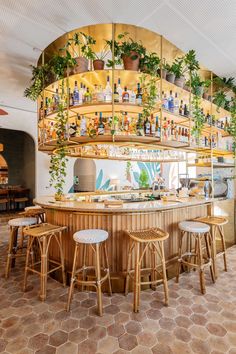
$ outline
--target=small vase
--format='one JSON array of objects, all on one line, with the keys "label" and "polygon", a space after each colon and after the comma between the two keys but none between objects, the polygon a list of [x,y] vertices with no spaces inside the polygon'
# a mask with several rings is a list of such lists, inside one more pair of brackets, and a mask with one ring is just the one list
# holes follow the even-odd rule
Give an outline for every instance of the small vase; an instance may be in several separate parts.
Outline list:
[{"label": "small vase", "polygon": [[[125,55],[122,56],[123,64],[124,64],[124,68],[125,70],[138,71],[139,69],[140,55],[136,52],[131,51],[129,56]],[[136,58],[137,59],[133,59],[134,55]]]},{"label": "small vase", "polygon": [[62,201],[63,197],[63,195],[61,194],[55,193],[54,197],[56,201]]},{"label": "small vase", "polygon": [[175,80],[175,74],[171,73],[167,73],[166,76],[166,80],[171,83],[173,84]]},{"label": "small vase", "polygon": [[105,62],[103,60],[95,59],[97,60],[93,60],[93,64],[94,70],[104,70],[104,68]]},{"label": "small vase", "polygon": [[186,77],[182,76],[179,78],[175,78],[174,84],[179,87],[182,88],[184,87],[185,79],[185,78]]}]

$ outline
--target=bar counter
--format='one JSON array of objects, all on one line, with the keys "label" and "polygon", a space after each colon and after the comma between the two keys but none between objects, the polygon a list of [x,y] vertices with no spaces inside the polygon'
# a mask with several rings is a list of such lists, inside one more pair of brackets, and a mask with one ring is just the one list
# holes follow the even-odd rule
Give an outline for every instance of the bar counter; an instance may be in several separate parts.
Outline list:
[{"label": "bar counter", "polygon": [[[174,272],[177,258],[179,229],[177,224],[181,221],[211,214],[214,199],[183,198],[178,201],[165,202],[161,201],[151,201],[135,203],[125,203],[121,206],[117,207],[105,207],[103,203],[70,201],[58,202],[52,197],[39,197],[33,202],[45,208],[47,221],[53,224],[67,226],[68,228],[63,237],[63,243],[65,255],[65,262],[68,278],[71,272],[74,252],[74,248],[73,233],[83,229],[95,228],[107,230],[109,232],[108,249],[109,262],[112,279],[113,292],[123,292],[129,242],[128,236],[126,235],[125,230],[136,230],[153,227],[158,227],[163,229],[169,233],[169,238],[165,244],[165,252],[167,267],[170,271],[169,275]],[[56,244],[53,244],[50,251],[50,257],[55,260],[59,260],[59,252]],[[92,252],[87,255],[88,264],[93,265]],[[146,267],[150,266],[150,260],[148,256],[144,261]],[[82,251],[79,258],[82,261]]]}]

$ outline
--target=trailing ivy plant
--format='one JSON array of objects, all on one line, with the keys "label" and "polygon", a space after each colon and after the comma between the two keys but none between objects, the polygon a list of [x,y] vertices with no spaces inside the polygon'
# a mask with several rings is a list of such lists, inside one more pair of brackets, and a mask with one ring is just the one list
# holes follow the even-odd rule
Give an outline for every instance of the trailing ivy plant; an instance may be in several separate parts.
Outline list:
[{"label": "trailing ivy plant", "polygon": [[143,93],[143,118],[144,120],[149,117],[155,108],[156,106],[156,100],[158,92],[157,85],[158,78],[155,76],[150,76],[146,74],[142,74],[140,81],[142,87]]},{"label": "trailing ivy plant", "polygon": [[24,92],[24,96],[32,100],[32,101],[36,101],[41,94],[44,88],[46,79],[50,72],[51,68],[49,62],[45,64],[37,67],[31,65],[32,70],[31,85],[27,88],[26,88]]},{"label": "trailing ivy plant", "polygon": [[55,126],[57,138],[57,147],[55,152],[51,156],[49,172],[50,176],[50,186],[53,186],[56,192],[55,198],[61,199],[63,192],[63,188],[65,183],[66,171],[67,162],[68,160],[66,156],[66,145],[65,145],[67,133],[68,112],[69,111],[65,110],[66,104],[66,98],[64,84],[64,78],[60,87],[60,94],[59,92],[60,100],[58,106],[58,111],[57,113]]},{"label": "trailing ivy plant", "polygon": [[194,120],[194,125],[191,131],[191,133],[196,139],[198,141],[201,135],[202,130],[204,125],[205,119],[203,112],[202,114],[201,105],[201,97],[198,95],[194,95],[192,101],[192,116]]},{"label": "trailing ivy plant", "polygon": [[234,97],[231,102],[230,111],[231,115],[231,119],[229,129],[229,133],[232,135],[233,139],[233,147],[234,157],[236,157],[236,97]]}]

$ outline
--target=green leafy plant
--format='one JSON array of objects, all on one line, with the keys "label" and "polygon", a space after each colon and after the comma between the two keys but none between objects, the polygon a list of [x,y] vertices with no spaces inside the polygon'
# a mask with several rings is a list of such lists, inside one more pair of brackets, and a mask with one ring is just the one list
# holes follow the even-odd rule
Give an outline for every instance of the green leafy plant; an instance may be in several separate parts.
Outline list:
[{"label": "green leafy plant", "polygon": [[219,112],[219,108],[226,108],[226,107],[228,104],[228,100],[226,94],[223,90],[220,90],[216,92],[213,97],[213,103],[217,105],[217,112]]},{"label": "green leafy plant", "polygon": [[76,58],[82,56],[88,59],[95,59],[94,53],[92,49],[92,44],[93,46],[96,42],[96,41],[93,37],[82,32],[76,32],[73,36],[73,37],[68,40],[65,46],[65,47],[61,49],[67,50],[65,49],[71,48]]},{"label": "green leafy plant", "polygon": [[96,53],[92,47],[93,60],[104,60],[107,56],[109,52],[109,47],[108,43],[105,43],[104,47],[102,49],[99,53]]},{"label": "green leafy plant", "polygon": [[197,59],[196,58],[196,54],[195,50],[189,50],[185,55],[183,58],[183,60],[185,67],[184,72],[186,72],[188,71],[190,75],[194,72],[195,72],[200,69],[199,63]]},{"label": "green leafy plant", "polygon": [[139,184],[140,188],[148,188],[149,186],[149,178],[147,173],[145,169],[142,169],[140,173],[139,180]]},{"label": "green leafy plant", "polygon": [[211,84],[211,80],[207,79],[208,80],[201,80],[200,76],[196,72],[191,75],[191,81],[190,79],[187,83],[187,85],[191,86],[193,94],[196,95],[201,96],[203,92],[204,88],[208,88]]},{"label": "green leafy plant", "polygon": [[144,120],[151,115],[152,112],[156,106],[156,98],[158,93],[157,84],[158,79],[155,75],[150,77],[146,74],[142,74],[140,81],[142,87],[143,95],[143,112],[142,116]]},{"label": "green leafy plant", "polygon": [[141,71],[151,75],[157,75],[157,72],[160,67],[160,59],[157,54],[153,52],[154,53],[147,53],[142,57],[140,61],[140,65]]},{"label": "green leafy plant", "polygon": [[57,80],[60,79],[62,79],[65,75],[67,68],[72,68],[76,66],[76,60],[73,58],[68,50],[67,49],[64,56],[62,56],[58,54],[54,54],[50,61],[50,65],[52,74],[54,74]]},{"label": "green leafy plant", "polygon": [[122,58],[126,56],[130,56],[132,60],[136,60],[138,57],[143,58],[146,52],[146,48],[143,46],[141,42],[137,42],[135,41],[130,37],[128,37],[129,33],[127,31],[117,35],[117,40],[111,41],[113,40],[106,40],[106,42],[110,48],[111,52],[113,49],[113,44],[114,46],[114,61],[110,60],[108,61],[107,66],[109,67],[113,67],[117,64],[121,65],[122,61]]},{"label": "green leafy plant", "polygon": [[232,90],[235,94],[236,90],[236,85],[234,84],[235,80],[234,76],[227,79],[226,77],[215,77],[213,80],[214,85],[217,90],[227,91]]},{"label": "green leafy plant", "polygon": [[231,119],[229,128],[229,132],[233,137],[233,147],[234,157],[236,157],[236,97],[234,97],[231,102],[230,111],[231,115]]},{"label": "green leafy plant", "polygon": [[45,86],[46,80],[50,72],[51,68],[50,64],[49,63],[36,67],[31,65],[32,71],[31,85],[27,88],[26,88],[24,92],[24,96],[34,101],[36,101],[41,94]]},{"label": "green leafy plant", "polygon": [[57,144],[56,142],[57,148],[51,156],[50,165],[49,171],[50,177],[49,185],[54,187],[56,193],[55,197],[59,199],[63,196],[63,190],[65,182],[67,161],[66,152],[66,148],[65,143],[67,139],[66,137],[67,131],[66,127],[68,120],[68,111],[64,110],[66,102],[64,83],[63,79],[62,82],[59,93],[60,98],[58,106],[58,110],[57,115],[55,119],[56,121],[55,126],[57,138]]},{"label": "green leafy plant", "polygon": [[205,117],[203,113],[202,112],[200,104],[201,104],[201,99],[198,95],[194,95],[192,101],[192,116],[194,121],[194,125],[191,131],[191,134],[198,140],[199,140],[205,121]]}]

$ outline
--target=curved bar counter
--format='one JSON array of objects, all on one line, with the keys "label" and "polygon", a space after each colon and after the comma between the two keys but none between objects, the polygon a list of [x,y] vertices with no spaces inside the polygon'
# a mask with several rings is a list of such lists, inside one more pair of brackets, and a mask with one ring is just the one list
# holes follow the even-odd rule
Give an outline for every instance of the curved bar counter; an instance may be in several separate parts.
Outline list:
[{"label": "curved bar counter", "polygon": [[[108,250],[109,262],[112,279],[113,292],[123,292],[128,250],[129,240],[124,230],[137,230],[152,227],[158,227],[163,229],[171,235],[165,244],[165,249],[167,268],[175,267],[176,263],[178,248],[178,223],[184,220],[209,215],[211,211],[213,199],[208,199],[186,198],[171,202],[153,201],[134,203],[125,203],[121,206],[117,207],[105,207],[103,203],[70,201],[58,202],[52,197],[40,197],[35,200],[35,204],[39,205],[45,208],[46,212],[47,222],[58,225],[68,226],[63,238],[63,243],[65,255],[65,264],[68,275],[71,273],[74,251],[73,233],[79,230],[97,228],[103,229],[109,231]],[[50,251],[50,257],[55,260],[59,260],[59,251],[56,244],[53,244]],[[92,254],[88,252],[87,256],[88,264],[93,264]],[[145,261],[145,267],[150,266],[150,260],[147,255]],[[78,261],[82,260],[82,251]]]}]

